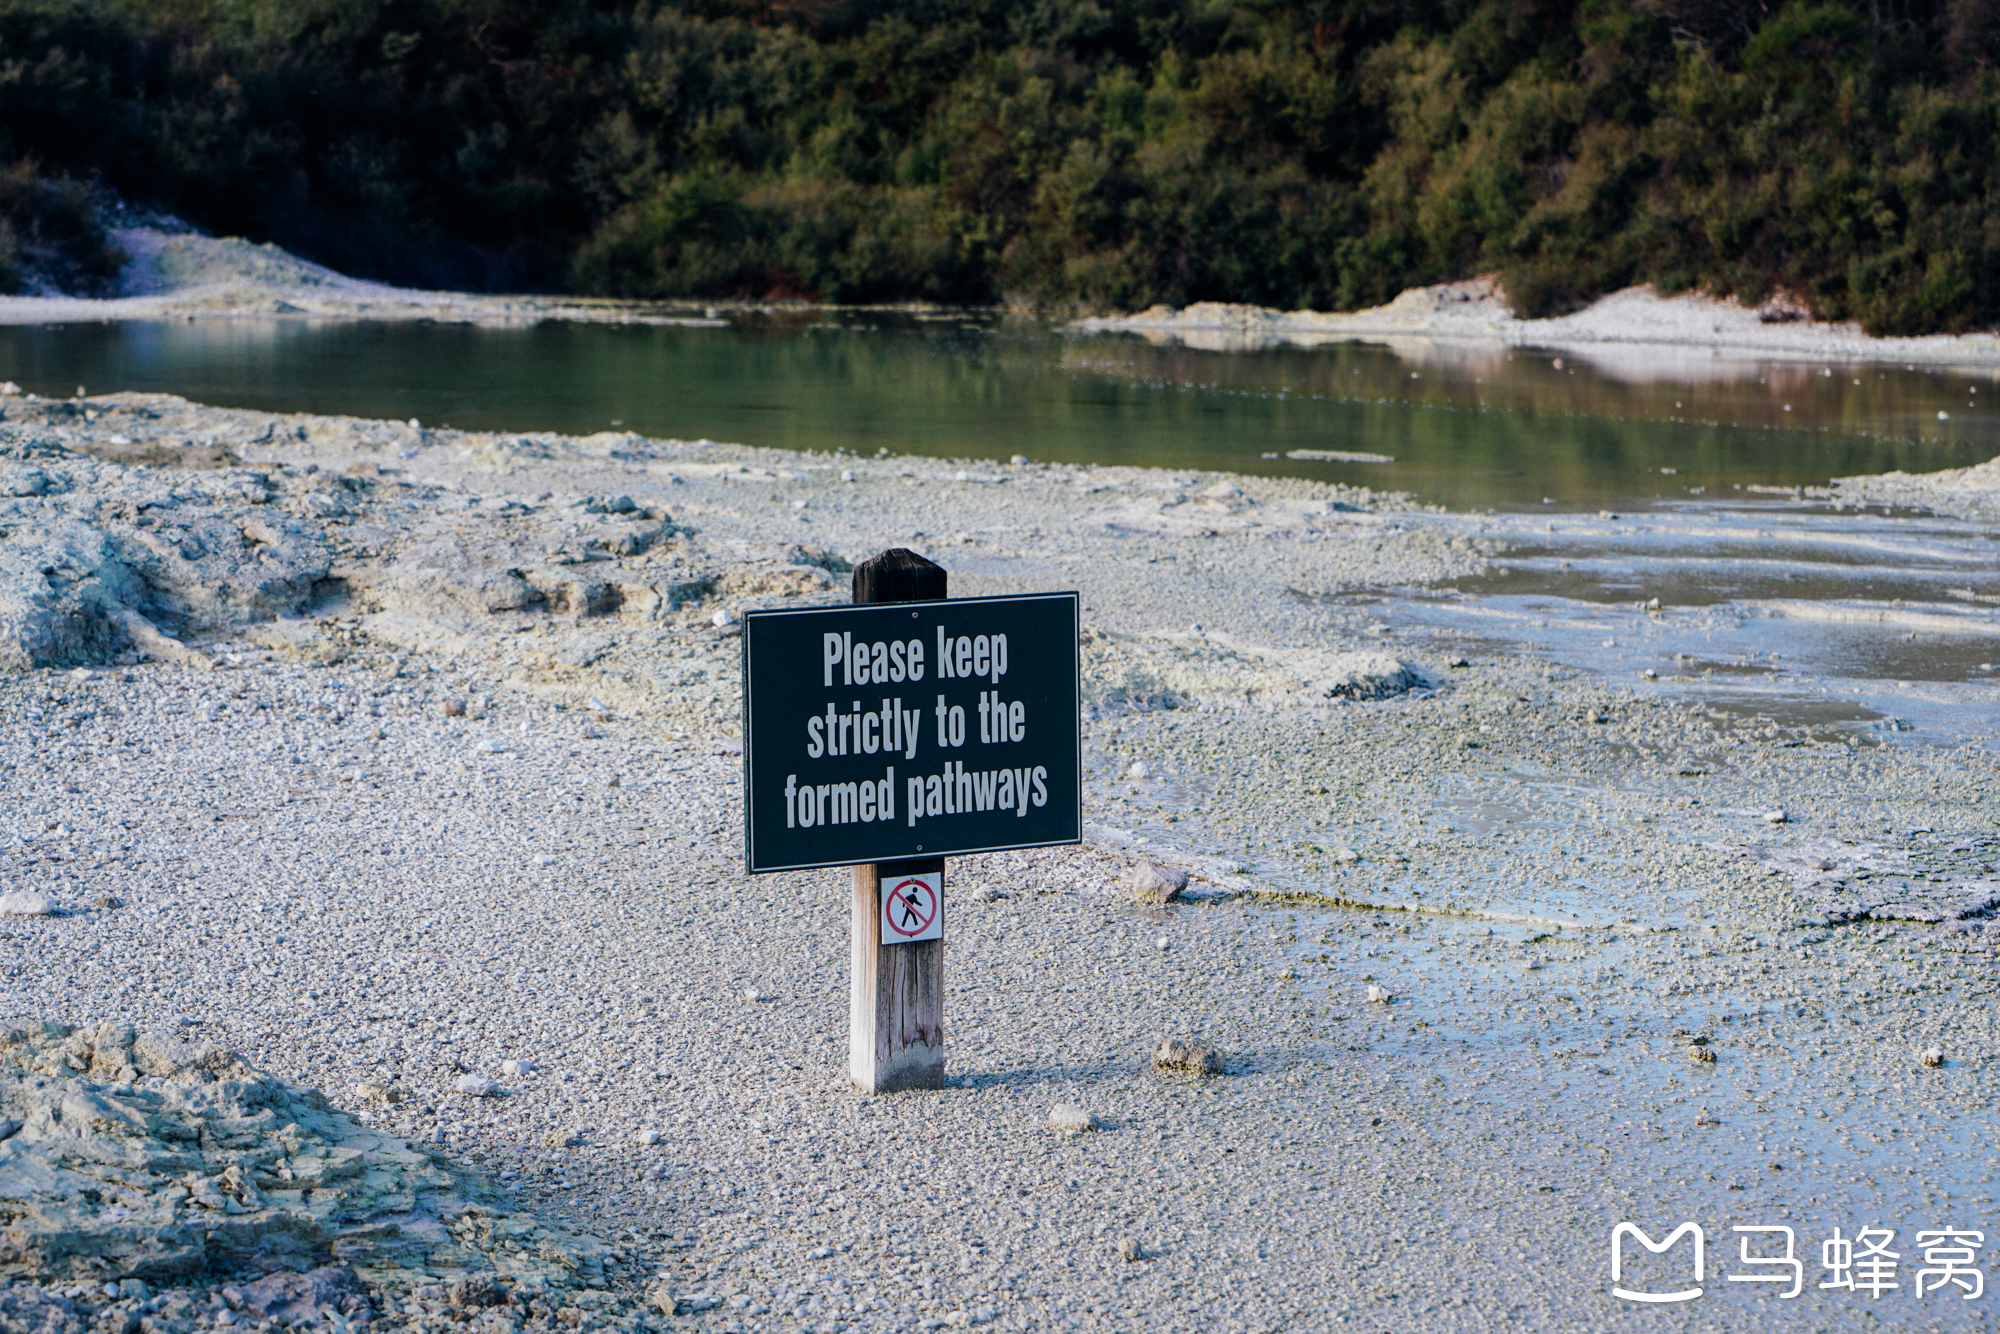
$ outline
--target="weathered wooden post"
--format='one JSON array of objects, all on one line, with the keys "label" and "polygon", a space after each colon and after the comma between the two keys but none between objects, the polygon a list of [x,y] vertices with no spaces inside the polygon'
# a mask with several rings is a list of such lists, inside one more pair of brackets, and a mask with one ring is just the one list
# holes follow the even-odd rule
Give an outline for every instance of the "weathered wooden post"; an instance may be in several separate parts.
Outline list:
[{"label": "weathered wooden post", "polygon": [[[935,874],[937,900],[932,906],[941,928],[944,857],[856,865],[852,868],[850,1028],[849,1071],[854,1083],[869,1093],[944,1087],[946,1067],[943,1028],[944,940],[940,937],[907,943],[883,942],[882,886],[913,876]],[[907,549],[894,548],[863,562],[854,569],[852,602],[862,604],[942,600],[948,596],[946,569]]]}]

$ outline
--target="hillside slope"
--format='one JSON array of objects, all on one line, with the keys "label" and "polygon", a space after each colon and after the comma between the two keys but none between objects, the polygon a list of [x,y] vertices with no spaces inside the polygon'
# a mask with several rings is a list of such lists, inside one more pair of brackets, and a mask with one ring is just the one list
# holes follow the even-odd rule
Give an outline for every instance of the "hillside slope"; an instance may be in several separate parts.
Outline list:
[{"label": "hillside slope", "polygon": [[1023,302],[1127,309],[1210,300],[1318,310],[1370,307],[1407,288],[1497,272],[1521,314],[1551,316],[1636,282],[1761,302],[1777,294],[1803,313],[1899,335],[1990,328],[2000,311],[2000,217],[1991,194],[2000,8],[1993,0],[1888,0],[1725,4],[1704,0],[1284,0],[1255,6],[1218,0],[819,0],[782,4],[738,0],[306,0],[275,7],[244,0],[0,0],[0,162],[20,163],[0,190],[0,287],[102,283],[109,230],[77,219],[78,182],[98,183],[213,232],[276,242],[346,273],[407,285],[611,295]]}]

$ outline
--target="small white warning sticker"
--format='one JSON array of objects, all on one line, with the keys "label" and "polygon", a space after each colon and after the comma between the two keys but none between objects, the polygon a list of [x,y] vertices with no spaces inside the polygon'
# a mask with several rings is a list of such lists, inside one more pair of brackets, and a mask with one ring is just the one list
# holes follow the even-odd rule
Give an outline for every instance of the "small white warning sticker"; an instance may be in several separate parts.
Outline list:
[{"label": "small white warning sticker", "polygon": [[933,872],[902,876],[884,876],[881,881],[881,938],[884,944],[903,943],[942,939],[942,873]]}]

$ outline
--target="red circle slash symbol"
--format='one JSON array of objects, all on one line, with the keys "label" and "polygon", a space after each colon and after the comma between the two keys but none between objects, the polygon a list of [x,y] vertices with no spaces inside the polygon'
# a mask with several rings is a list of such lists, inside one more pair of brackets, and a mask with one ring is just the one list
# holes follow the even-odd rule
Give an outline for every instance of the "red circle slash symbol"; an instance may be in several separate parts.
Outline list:
[{"label": "red circle slash symbol", "polygon": [[904,880],[892,888],[885,915],[889,929],[906,938],[914,938],[927,930],[935,918],[938,910],[938,896],[927,882],[913,878]]}]

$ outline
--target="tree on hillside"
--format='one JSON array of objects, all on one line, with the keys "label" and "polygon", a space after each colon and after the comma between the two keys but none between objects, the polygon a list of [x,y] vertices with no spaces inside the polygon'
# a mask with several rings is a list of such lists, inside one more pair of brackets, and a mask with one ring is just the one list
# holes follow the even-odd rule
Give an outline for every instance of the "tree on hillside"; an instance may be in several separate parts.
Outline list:
[{"label": "tree on hillside", "polygon": [[2000,313],[2000,218],[1989,195],[2000,78],[2000,0],[1034,0],[625,0],[0,0],[0,162],[37,162],[42,176],[94,181],[212,229],[277,241],[339,268],[395,281],[486,287],[555,286],[630,296],[768,296],[1130,307],[1211,299],[1329,308],[1377,302],[1410,285],[1497,271],[1519,309],[1550,314],[1634,281],[1762,299],[1774,291],[1885,333],[1984,327]]}]

